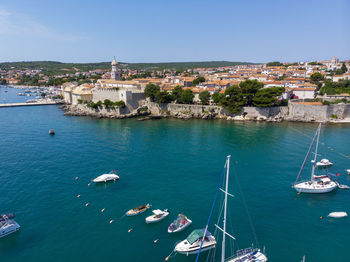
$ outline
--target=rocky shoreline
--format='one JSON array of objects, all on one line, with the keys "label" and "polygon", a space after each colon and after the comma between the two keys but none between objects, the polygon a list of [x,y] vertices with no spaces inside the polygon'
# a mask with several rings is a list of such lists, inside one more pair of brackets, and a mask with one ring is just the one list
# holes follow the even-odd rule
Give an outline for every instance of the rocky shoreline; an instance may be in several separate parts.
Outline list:
[{"label": "rocky shoreline", "polygon": [[111,110],[107,111],[108,110],[101,111],[97,109],[95,110],[82,107],[80,107],[69,105],[68,106],[67,104],[60,107],[64,112],[64,115],[69,116],[88,116],[90,117],[101,118],[118,119],[131,118],[150,115],[150,111],[148,110],[142,110],[142,108],[133,112],[124,114],[120,114],[119,112],[115,110]]},{"label": "rocky shoreline", "polygon": [[330,119],[332,118],[318,119],[315,117],[306,117],[302,114],[291,114],[288,112],[288,108],[272,108],[268,109],[250,108],[244,108],[241,114],[233,115],[230,114],[220,107],[216,107],[193,105],[181,105],[181,110],[173,107],[161,108],[157,105],[155,109],[154,104],[150,104],[138,108],[132,112],[127,112],[120,109],[105,109],[107,108],[91,109],[84,105],[79,105],[75,106],[66,104],[60,107],[64,111],[64,115],[71,116],[86,116],[98,118],[121,119],[139,117],[138,121],[154,120],[164,118],[173,118],[185,120],[192,119],[223,119],[229,121],[254,121],[277,122],[285,121],[310,123],[315,122],[342,123],[350,123],[350,118]]}]

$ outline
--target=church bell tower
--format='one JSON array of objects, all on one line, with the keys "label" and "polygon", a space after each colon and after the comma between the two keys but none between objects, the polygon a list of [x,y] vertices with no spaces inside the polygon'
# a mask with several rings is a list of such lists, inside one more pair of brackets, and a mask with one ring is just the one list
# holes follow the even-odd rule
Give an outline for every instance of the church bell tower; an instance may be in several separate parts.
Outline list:
[{"label": "church bell tower", "polygon": [[111,64],[112,69],[111,70],[111,79],[115,80],[120,81],[120,72],[118,66],[118,64],[115,58],[115,56]]}]

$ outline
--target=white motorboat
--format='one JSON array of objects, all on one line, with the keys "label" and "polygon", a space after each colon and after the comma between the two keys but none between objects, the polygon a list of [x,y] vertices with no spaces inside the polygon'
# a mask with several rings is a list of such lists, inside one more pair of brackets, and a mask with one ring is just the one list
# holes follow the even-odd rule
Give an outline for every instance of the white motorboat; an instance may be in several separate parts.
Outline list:
[{"label": "white motorboat", "polygon": [[158,222],[162,220],[170,214],[168,213],[170,213],[168,209],[163,210],[163,211],[159,209],[155,209],[157,210],[153,210],[153,215],[146,217],[145,221],[148,225],[148,223],[153,223]]},{"label": "white motorboat", "polygon": [[150,204],[145,204],[129,210],[129,211],[126,212],[126,216],[133,216],[138,215],[148,210],[151,206]]},{"label": "white motorboat", "polygon": [[13,214],[5,214],[0,216],[0,238],[4,237],[17,231],[20,230],[20,226],[17,222],[12,219],[14,216]]},{"label": "white motorboat", "polygon": [[347,169],[346,171],[349,176],[350,174],[350,169]]},{"label": "white motorboat", "polygon": [[201,252],[209,250],[215,248],[216,244],[216,241],[214,236],[212,236],[210,232],[205,229],[196,229],[184,240],[178,243],[175,247],[174,251],[181,254],[185,254],[187,255],[192,254],[196,254],[201,248]]},{"label": "white motorboat", "polygon": [[347,217],[347,213],[345,212],[332,212],[328,214],[328,217],[335,218],[342,218]]},{"label": "white motorboat", "polygon": [[119,177],[116,172],[117,171],[111,171],[110,173],[104,174],[99,176],[92,180],[93,182],[98,183],[112,181],[118,180],[119,178]]},{"label": "white motorboat", "polygon": [[192,221],[182,214],[179,214],[177,218],[172,222],[168,228],[168,233],[174,233],[183,231],[186,228],[191,225]]},{"label": "white motorboat", "polygon": [[329,167],[333,166],[333,163],[331,162],[327,159],[323,159],[318,162],[316,164],[317,167]]},{"label": "white motorboat", "polygon": [[[319,125],[313,139],[305,158],[296,180],[293,187],[297,192],[304,193],[326,193],[332,191],[338,187],[338,183],[332,180],[328,175],[318,176],[315,173],[316,165],[317,167],[316,160],[318,155],[317,153],[318,149],[319,139],[321,128],[321,123]],[[302,173],[310,153],[316,140],[315,154],[314,159],[310,162],[312,163],[311,180],[299,182]]]}]

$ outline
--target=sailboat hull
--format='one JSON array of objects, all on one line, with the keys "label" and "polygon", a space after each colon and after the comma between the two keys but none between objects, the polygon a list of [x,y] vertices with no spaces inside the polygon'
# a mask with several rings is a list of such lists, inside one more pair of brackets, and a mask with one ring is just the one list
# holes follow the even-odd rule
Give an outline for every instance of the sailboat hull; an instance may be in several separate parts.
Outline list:
[{"label": "sailboat hull", "polygon": [[296,191],[300,193],[315,193],[313,194],[327,193],[332,191],[337,188],[337,184],[333,181],[326,185],[320,185],[316,183],[308,182],[304,182],[297,184],[293,186]]}]

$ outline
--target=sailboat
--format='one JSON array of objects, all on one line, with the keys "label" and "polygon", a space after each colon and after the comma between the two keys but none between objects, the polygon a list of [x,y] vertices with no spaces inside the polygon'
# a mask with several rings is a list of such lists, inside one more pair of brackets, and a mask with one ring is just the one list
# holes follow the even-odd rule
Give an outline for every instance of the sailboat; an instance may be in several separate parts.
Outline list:
[{"label": "sailboat", "polygon": [[[226,169],[226,176],[225,189],[221,189],[219,186],[219,190],[225,194],[224,201],[224,214],[222,222],[222,228],[218,225],[214,224],[216,228],[223,233],[222,241],[221,262],[260,262],[266,262],[267,258],[265,254],[260,249],[251,247],[244,249],[239,250],[233,255],[227,258],[225,253],[226,249],[226,236],[230,237],[231,239],[236,240],[233,236],[226,231],[227,204],[227,197],[229,196],[233,197],[233,195],[228,192],[229,175],[230,159],[231,155],[227,156],[225,165]],[[199,255],[202,249],[200,249],[197,255],[196,262],[198,261]],[[207,231],[208,224],[205,229]],[[215,205],[215,200],[214,203]],[[209,219],[210,221],[210,216]]]},{"label": "sailboat", "polygon": [[[337,188],[339,184],[334,181],[327,175],[318,176],[314,173],[317,166],[317,162],[319,139],[322,124],[320,123],[317,129],[305,158],[298,175],[296,181],[292,187],[298,192],[305,193],[326,193],[331,191]],[[315,141],[316,141],[316,145],[315,149],[314,158],[311,162],[312,166],[311,176],[310,180],[299,182],[302,173]]]}]

